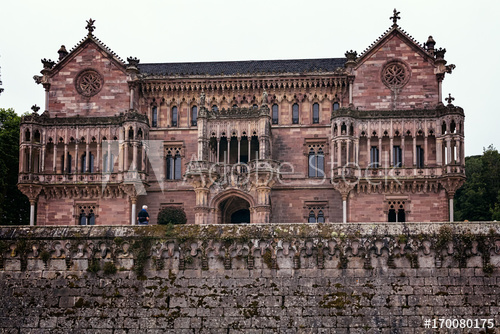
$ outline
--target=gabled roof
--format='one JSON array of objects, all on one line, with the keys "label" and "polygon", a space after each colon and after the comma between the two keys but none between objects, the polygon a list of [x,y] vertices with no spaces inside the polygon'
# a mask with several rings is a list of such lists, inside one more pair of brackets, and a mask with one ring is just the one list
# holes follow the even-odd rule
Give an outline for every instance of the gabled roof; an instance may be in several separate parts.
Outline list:
[{"label": "gabled roof", "polygon": [[104,52],[111,56],[112,60],[113,58],[117,64],[124,69],[126,65],[124,61],[120,57],[89,31],[88,35],[82,39],[79,43],[73,47],[65,57],[59,60],[53,68],[55,72],[66,63],[73,58],[72,55],[76,53],[86,45],[93,42],[96,46]]},{"label": "gabled roof", "polygon": [[259,73],[299,73],[322,72],[333,72],[339,68],[343,68],[346,58],[325,58],[322,59],[275,60],[239,61],[201,62],[173,63],[159,63],[139,64],[138,67],[141,73],[148,75],[229,75]]},{"label": "gabled roof", "polygon": [[410,35],[396,24],[394,24],[387,30],[378,38],[366,49],[361,53],[357,60],[358,66],[381,45],[392,36],[397,34],[398,35],[417,51],[423,55],[421,56],[427,57],[433,60],[434,58],[429,52]]}]

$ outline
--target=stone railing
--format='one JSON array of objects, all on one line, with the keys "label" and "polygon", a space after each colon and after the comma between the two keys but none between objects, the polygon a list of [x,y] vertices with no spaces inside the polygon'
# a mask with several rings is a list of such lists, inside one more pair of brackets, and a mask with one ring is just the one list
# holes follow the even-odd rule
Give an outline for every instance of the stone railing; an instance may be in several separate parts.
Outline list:
[{"label": "stone railing", "polygon": [[[104,226],[14,227],[4,227],[0,229],[0,244],[2,266],[8,270],[30,270],[44,268],[43,263],[54,270],[87,270],[91,262],[97,260],[101,262],[111,261],[121,268],[132,269],[137,261],[137,254],[132,251],[137,244],[147,240],[147,247],[143,250],[149,259],[147,268],[153,272],[164,267],[178,270],[191,269],[231,269],[234,262],[240,269],[302,269],[301,263],[307,263],[306,268],[318,269],[352,267],[347,262],[352,261],[365,263],[360,268],[372,267],[375,263],[382,268],[404,266],[407,259],[416,261],[410,265],[416,268],[421,266],[439,268],[446,262],[446,266],[468,267],[470,263],[479,267],[490,266],[491,257],[500,258],[500,222],[479,223],[402,223],[315,224],[189,225],[172,227],[158,226],[137,227],[131,226],[114,227]],[[272,261],[272,266],[265,266],[268,261]]]},{"label": "stone railing", "polygon": [[147,175],[145,172],[131,171],[115,173],[106,173],[102,172],[92,173],[19,173],[18,180],[19,183],[25,183],[58,184],[77,184],[100,183],[119,183],[123,182],[146,181]]}]

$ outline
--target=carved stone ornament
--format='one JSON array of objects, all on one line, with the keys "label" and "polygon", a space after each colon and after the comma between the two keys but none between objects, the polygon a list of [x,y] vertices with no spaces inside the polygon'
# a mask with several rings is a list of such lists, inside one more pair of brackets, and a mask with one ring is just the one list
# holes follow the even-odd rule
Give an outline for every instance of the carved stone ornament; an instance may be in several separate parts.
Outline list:
[{"label": "carved stone ornament", "polygon": [[391,61],[385,65],[382,71],[381,78],[382,82],[390,89],[397,89],[401,88],[405,86],[409,80],[410,76],[410,71],[408,67],[404,63],[397,61]]},{"label": "carved stone ornament", "polygon": [[90,97],[96,95],[102,89],[103,83],[103,79],[101,75],[97,71],[90,69],[85,70],[78,75],[75,81],[76,91],[77,89],[78,93],[86,97]]}]

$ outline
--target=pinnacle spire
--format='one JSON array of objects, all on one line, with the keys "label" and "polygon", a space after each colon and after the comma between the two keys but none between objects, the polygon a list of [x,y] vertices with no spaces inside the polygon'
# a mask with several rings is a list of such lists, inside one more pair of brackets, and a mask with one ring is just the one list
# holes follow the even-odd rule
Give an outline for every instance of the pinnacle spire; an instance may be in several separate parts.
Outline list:
[{"label": "pinnacle spire", "polygon": [[394,8],[393,15],[393,16],[389,18],[393,20],[393,27],[397,27],[398,26],[397,21],[398,20],[402,18],[399,16],[400,12],[395,9]]},{"label": "pinnacle spire", "polygon": [[95,20],[94,20],[90,18],[87,22],[87,24],[86,28],[88,31],[88,36],[93,36],[93,32],[95,29],[95,25],[94,27]]}]

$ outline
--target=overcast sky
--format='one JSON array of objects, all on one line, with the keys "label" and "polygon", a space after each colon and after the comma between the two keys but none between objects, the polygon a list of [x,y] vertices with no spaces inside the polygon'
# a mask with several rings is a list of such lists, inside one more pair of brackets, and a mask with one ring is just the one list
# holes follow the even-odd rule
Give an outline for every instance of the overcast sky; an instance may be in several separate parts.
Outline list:
[{"label": "overcast sky", "polygon": [[124,60],[129,56],[138,57],[142,63],[200,61],[284,59],[343,57],[345,51],[353,49],[360,53],[392,25],[390,17],[394,8],[401,12],[400,27],[420,42],[425,42],[430,34],[435,38],[437,48],[444,47],[447,51],[445,60],[458,66],[452,74],[446,76],[443,86],[443,96],[450,94],[455,97],[454,104],[464,108],[466,116],[466,156],[480,154],[490,143],[500,150],[500,111],[494,98],[499,92],[500,56],[500,2],[492,0],[460,1],[427,0],[409,1],[368,0],[346,1],[287,0],[229,1],[164,1],[160,0],[122,1],[94,0],[80,1],[0,0],[0,61],[2,86],[5,90],[0,96],[0,108],[14,108],[19,115],[28,111],[33,104],[44,106],[43,88],[35,83],[32,77],[42,69],[41,58],[58,59],[57,51],[63,43],[68,51],[86,36],[86,19],[96,19],[94,35]]}]

